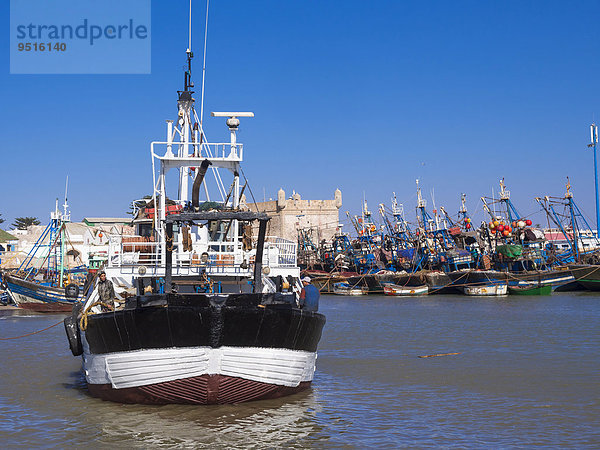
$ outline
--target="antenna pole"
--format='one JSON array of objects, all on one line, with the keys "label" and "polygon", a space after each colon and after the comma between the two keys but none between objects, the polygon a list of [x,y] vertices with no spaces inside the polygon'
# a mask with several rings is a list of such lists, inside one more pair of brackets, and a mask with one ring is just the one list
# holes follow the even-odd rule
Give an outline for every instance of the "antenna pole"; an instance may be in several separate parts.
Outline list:
[{"label": "antenna pole", "polygon": [[207,38],[208,20],[209,4],[209,0],[207,0],[206,8],[205,31],[204,39],[203,62],[202,77],[201,100],[200,123],[201,135],[201,139],[203,135],[203,120],[204,98],[205,77],[206,65],[206,58]]},{"label": "antenna pole", "polygon": [[189,5],[189,34],[188,47],[186,51],[187,59],[187,69],[184,75],[184,91],[186,92],[190,90],[194,86],[191,80],[191,61],[193,57],[192,46],[192,0],[190,0]]},{"label": "antenna pole", "polygon": [[67,216],[68,202],[67,198],[68,186],[68,174],[66,178],[65,195],[65,202],[63,206],[64,208],[64,215],[66,221]]},{"label": "antenna pole", "polygon": [[190,0],[189,3],[189,37],[188,50],[191,50],[192,44],[192,0]]},{"label": "antenna pole", "polygon": [[590,146],[593,147],[594,155],[594,179],[595,183],[596,205],[596,237],[600,231],[600,211],[599,192],[598,183],[597,160],[597,155],[598,133],[598,129],[597,125],[593,123],[590,128],[591,138],[591,142]]}]

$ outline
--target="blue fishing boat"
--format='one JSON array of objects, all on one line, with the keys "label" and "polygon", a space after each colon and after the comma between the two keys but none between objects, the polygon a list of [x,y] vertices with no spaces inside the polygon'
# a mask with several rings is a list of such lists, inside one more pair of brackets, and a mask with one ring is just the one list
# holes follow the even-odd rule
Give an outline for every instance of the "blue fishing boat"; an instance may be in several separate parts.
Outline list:
[{"label": "blue fishing boat", "polygon": [[55,210],[51,215],[51,221],[41,234],[23,262],[15,273],[3,273],[2,278],[3,285],[10,294],[16,305],[24,309],[42,312],[67,312],[72,310],[74,304],[81,301],[82,297],[83,285],[86,280],[87,268],[83,267],[69,269],[66,263],[67,245],[66,225],[70,220],[70,216],[67,212],[67,205],[65,199],[64,214],[59,209],[57,200]]}]

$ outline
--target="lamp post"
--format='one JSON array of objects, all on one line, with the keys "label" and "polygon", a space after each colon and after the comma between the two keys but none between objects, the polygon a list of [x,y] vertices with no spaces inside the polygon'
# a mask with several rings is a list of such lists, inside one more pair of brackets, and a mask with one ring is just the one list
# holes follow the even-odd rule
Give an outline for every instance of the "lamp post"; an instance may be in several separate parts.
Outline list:
[{"label": "lamp post", "polygon": [[600,212],[599,197],[598,184],[597,161],[597,155],[598,133],[598,128],[596,124],[592,124],[590,127],[591,143],[588,147],[593,147],[594,155],[594,179],[595,183],[596,205],[596,236],[600,231]]}]

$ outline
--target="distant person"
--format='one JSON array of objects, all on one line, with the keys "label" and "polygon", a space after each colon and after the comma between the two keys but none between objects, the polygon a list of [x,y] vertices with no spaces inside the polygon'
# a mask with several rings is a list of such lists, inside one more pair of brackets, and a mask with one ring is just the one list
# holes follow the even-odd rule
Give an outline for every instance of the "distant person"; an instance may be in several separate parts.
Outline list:
[{"label": "distant person", "polygon": [[103,271],[99,272],[98,291],[100,301],[108,305],[111,310],[114,310],[115,306],[114,300],[115,298],[115,293],[113,285],[111,281],[106,278],[106,273]]},{"label": "distant person", "polygon": [[306,310],[311,311],[318,311],[318,309],[320,294],[319,290],[312,284],[310,277],[306,276],[301,281],[303,285],[300,295],[300,307]]}]

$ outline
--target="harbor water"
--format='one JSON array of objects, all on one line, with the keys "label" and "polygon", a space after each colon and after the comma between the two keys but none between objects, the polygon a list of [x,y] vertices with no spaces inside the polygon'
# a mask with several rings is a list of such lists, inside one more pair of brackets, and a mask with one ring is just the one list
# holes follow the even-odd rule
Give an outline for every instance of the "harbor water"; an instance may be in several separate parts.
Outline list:
[{"label": "harbor water", "polygon": [[[315,379],[311,390],[286,398],[236,405],[208,406],[167,405],[161,406],[120,405],[89,397],[81,370],[81,359],[70,355],[62,324],[39,334],[15,340],[0,340],[2,360],[0,367],[0,441],[4,447],[158,447],[346,447],[423,446],[466,447],[556,446],[576,448],[600,448],[600,332],[600,297],[593,293],[581,292],[539,297],[478,298],[459,296],[431,296],[416,298],[322,296],[321,309],[328,318],[320,346]],[[2,311],[0,317],[0,338],[18,336],[58,323],[64,315],[16,315],[14,311]],[[439,354],[449,355],[419,358]]]}]

